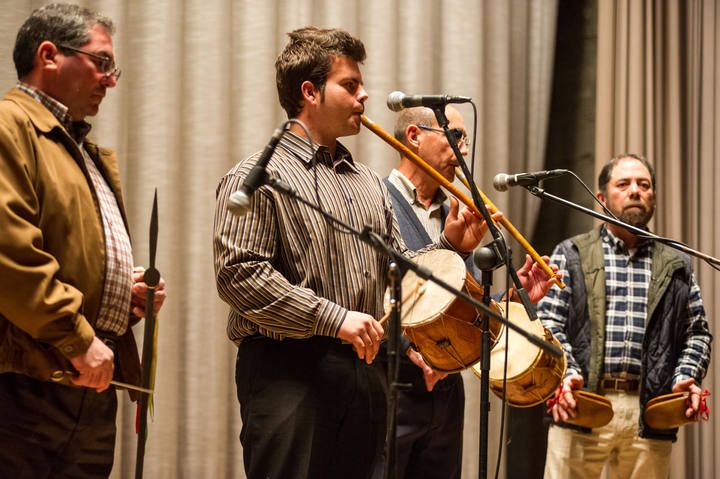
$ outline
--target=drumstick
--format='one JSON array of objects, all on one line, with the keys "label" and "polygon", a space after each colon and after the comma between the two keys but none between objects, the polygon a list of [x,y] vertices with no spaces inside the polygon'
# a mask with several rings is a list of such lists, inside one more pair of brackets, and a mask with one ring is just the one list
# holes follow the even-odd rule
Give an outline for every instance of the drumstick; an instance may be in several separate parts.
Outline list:
[{"label": "drumstick", "polygon": [[109,382],[113,385],[145,393],[149,394],[153,394],[154,391],[151,389],[149,389],[123,382],[112,380]]},{"label": "drumstick", "polygon": [[[404,295],[402,299],[401,304],[405,303],[412,296],[417,293],[417,292],[425,283],[425,279],[418,279],[415,285],[410,292]],[[387,312],[379,321],[381,325],[388,320],[390,316],[392,311]]]},{"label": "drumstick", "polygon": [[[153,390],[127,383],[114,380],[110,380],[110,384],[120,387],[137,391],[149,394],[153,394],[155,392]],[[57,382],[62,381],[66,376],[71,377],[78,377],[73,371],[63,370],[56,370],[51,376],[51,380]]]}]

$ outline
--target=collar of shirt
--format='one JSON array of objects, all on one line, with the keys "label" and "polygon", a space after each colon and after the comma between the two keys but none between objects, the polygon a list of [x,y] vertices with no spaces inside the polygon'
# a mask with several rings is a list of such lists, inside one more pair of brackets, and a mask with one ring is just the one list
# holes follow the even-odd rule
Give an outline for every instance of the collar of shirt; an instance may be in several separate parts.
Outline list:
[{"label": "collar of shirt", "polygon": [[608,244],[613,252],[617,254],[623,254],[631,257],[634,256],[648,256],[651,254],[652,250],[653,241],[645,238],[641,238],[638,244],[638,247],[631,251],[627,249],[625,243],[611,232],[604,223],[601,228],[601,239]]},{"label": "collar of shirt", "polygon": [[[391,182],[400,192],[403,196],[410,204],[425,208],[423,204],[418,201],[417,196],[417,189],[413,183],[401,172],[397,169],[393,169],[389,176]],[[444,203],[447,198],[447,196],[439,187],[429,209],[440,207]]]},{"label": "collar of shirt", "polygon": [[68,112],[68,108],[63,104],[40,90],[28,84],[18,81],[16,85],[17,88],[35,99],[48,109],[66,129],[74,140],[79,144],[83,144],[82,143],[91,129],[91,125],[84,121],[73,121]]},{"label": "collar of shirt", "polygon": [[358,173],[358,171],[351,154],[347,148],[339,142],[336,143],[336,150],[334,158],[325,146],[319,145],[315,151],[312,143],[307,139],[288,130],[279,145],[284,149],[305,163],[310,166],[314,156],[317,162],[332,168],[336,171],[345,168]]}]

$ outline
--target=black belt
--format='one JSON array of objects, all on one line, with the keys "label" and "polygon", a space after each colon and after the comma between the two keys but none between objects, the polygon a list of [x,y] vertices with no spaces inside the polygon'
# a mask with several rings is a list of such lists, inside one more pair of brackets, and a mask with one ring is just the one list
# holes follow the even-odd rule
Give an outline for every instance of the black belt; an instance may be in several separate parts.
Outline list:
[{"label": "black belt", "polygon": [[352,344],[343,341],[337,338],[322,336],[313,336],[302,339],[288,338],[281,340],[277,340],[266,336],[260,333],[255,333],[251,335],[244,337],[240,343],[240,347],[260,341],[263,342],[281,343],[290,346],[288,347],[297,346],[306,347],[318,350],[334,349],[344,351],[353,351]]},{"label": "black belt", "polygon": [[613,378],[609,379],[602,379],[600,382],[600,389],[607,391],[637,392],[639,390],[640,382],[638,379],[618,379]]}]

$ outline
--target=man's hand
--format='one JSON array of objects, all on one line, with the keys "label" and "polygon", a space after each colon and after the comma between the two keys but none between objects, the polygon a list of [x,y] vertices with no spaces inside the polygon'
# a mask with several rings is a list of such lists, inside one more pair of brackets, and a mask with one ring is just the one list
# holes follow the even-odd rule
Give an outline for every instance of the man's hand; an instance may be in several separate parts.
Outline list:
[{"label": "man's hand", "polygon": [[[465,253],[473,251],[479,244],[488,229],[487,225],[484,220],[476,216],[467,208],[459,212],[459,201],[455,198],[450,196],[450,209],[445,223],[445,227],[443,231],[447,239],[458,252]],[[497,212],[491,216],[496,223],[504,216],[501,212]]]},{"label": "man's hand", "polygon": [[367,364],[371,364],[378,352],[379,348],[384,332],[382,325],[371,316],[367,314],[355,311],[348,311],[347,315],[341,326],[337,336],[340,339],[350,343],[360,359],[364,359]]},{"label": "man's hand", "polygon": [[563,421],[564,422],[576,416],[576,402],[572,393],[573,390],[581,389],[584,385],[584,380],[582,376],[577,374],[569,375],[563,380],[562,389],[558,397],[558,401],[552,406],[552,414],[555,422]]},{"label": "man's hand", "polygon": [[694,378],[688,378],[677,383],[672,387],[672,392],[689,392],[690,405],[685,412],[686,417],[696,422],[702,420],[707,421],[709,418],[708,410],[700,408],[702,391],[700,387],[696,385]]},{"label": "man's hand", "polygon": [[436,371],[429,367],[425,362],[421,354],[410,347],[407,351],[408,358],[417,366],[422,370],[427,391],[432,391],[437,382],[447,377],[447,373]]},{"label": "man's hand", "polygon": [[70,358],[72,365],[78,371],[79,376],[71,378],[75,385],[93,388],[98,392],[102,392],[108,388],[113,377],[114,367],[114,356],[113,351],[109,348],[95,335],[88,349],[84,354]]},{"label": "man's hand", "polygon": [[[131,304],[131,310],[134,315],[140,318],[144,318],[146,313],[146,307],[148,286],[144,281],[144,268],[140,267],[135,267],[132,274],[133,280]],[[153,309],[155,313],[159,312],[166,297],[165,284],[165,280],[161,278],[155,289],[154,300],[154,305]]]},{"label": "man's hand", "polygon": [[[538,263],[533,261],[530,255],[526,254],[526,258],[525,262],[521,268],[517,270],[517,274],[523,287],[527,292],[532,303],[536,304],[544,297],[547,292],[554,284],[554,279],[547,274]],[[550,267],[555,274],[559,270],[557,265],[551,264]],[[541,257],[546,263],[551,260],[548,256]]]}]

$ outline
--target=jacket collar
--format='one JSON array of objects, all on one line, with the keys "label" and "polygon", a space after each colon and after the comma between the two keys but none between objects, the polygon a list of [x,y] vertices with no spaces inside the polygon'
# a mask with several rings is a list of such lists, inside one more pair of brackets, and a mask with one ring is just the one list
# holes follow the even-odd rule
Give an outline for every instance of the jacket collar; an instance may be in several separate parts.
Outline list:
[{"label": "jacket collar", "polygon": [[36,129],[44,133],[48,133],[57,128],[67,132],[60,122],[42,103],[16,87],[14,87],[5,95],[4,100],[10,101],[16,104],[26,112],[31,122]]}]

